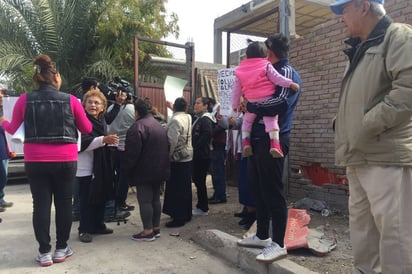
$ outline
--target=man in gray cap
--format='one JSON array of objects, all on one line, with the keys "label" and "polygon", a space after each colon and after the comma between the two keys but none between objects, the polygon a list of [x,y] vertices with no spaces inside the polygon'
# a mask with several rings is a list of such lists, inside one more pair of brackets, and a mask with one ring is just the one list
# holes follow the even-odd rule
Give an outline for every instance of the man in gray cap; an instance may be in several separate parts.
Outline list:
[{"label": "man in gray cap", "polygon": [[412,273],[412,204],[410,200],[412,194],[412,26],[405,24],[394,23],[387,15],[383,6],[384,0],[341,0],[330,5],[333,12],[338,15],[346,26],[349,38],[345,43],[351,46],[344,51],[349,60],[342,82],[339,104],[335,127],[336,131],[335,142],[335,161],[338,166],[345,166],[349,184],[350,233],[354,258],[355,273]]}]

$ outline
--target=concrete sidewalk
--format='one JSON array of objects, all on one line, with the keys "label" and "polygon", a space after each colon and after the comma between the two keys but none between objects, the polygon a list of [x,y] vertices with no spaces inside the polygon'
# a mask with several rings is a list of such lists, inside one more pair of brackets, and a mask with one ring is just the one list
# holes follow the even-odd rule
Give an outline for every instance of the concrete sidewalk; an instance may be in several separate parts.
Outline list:
[{"label": "concrete sidewalk", "polygon": [[[255,261],[259,249],[241,248],[236,245],[238,238],[215,229],[206,229],[217,226],[211,223],[212,218],[196,217],[179,232],[189,235],[188,230],[195,232],[190,238],[170,236],[178,230],[165,228],[164,224],[169,218],[162,214],[161,225],[161,237],[152,242],[134,242],[129,237],[142,229],[138,208],[132,213],[128,224],[107,223],[107,225],[115,230],[114,234],[95,236],[92,243],[87,244],[78,241],[77,232],[78,222],[73,223],[69,245],[74,249],[74,255],[65,262],[47,267],[41,267],[34,261],[38,247],[32,227],[32,200],[28,184],[6,185],[6,199],[14,202],[14,206],[0,214],[3,221],[0,225],[0,273],[192,273],[297,273],[308,274],[315,273],[294,263],[287,259],[283,259],[268,265]],[[55,242],[54,212],[52,212],[51,241],[53,247]],[[211,208],[211,214],[219,214],[219,207]]]}]

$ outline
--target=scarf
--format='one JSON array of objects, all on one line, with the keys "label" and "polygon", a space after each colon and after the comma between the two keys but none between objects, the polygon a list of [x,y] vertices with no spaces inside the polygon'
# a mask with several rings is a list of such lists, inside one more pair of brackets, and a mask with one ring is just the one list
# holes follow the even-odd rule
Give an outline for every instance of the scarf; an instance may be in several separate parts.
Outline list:
[{"label": "scarf", "polygon": [[[114,193],[114,172],[112,162],[111,163],[110,151],[107,146],[104,146],[93,150],[93,174],[92,183],[90,184],[89,199],[89,203],[92,205],[99,205],[103,204],[108,200],[113,199]],[[102,136],[106,135],[106,130],[107,126],[103,117],[97,119],[88,114],[86,115],[92,124],[93,128],[91,133],[81,135],[81,151],[84,151],[96,137]]]}]

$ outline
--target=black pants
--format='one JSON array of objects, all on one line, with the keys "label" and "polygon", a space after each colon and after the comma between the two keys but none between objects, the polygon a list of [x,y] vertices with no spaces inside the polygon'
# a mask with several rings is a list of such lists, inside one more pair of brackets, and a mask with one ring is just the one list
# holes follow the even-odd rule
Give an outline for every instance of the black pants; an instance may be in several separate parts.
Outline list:
[{"label": "black pants", "polygon": [[[256,203],[257,231],[256,235],[261,239],[267,239],[269,236],[269,224],[272,219],[272,229],[273,241],[283,247],[287,221],[287,207],[282,179],[285,158],[273,158],[269,152],[270,144],[270,140],[268,136],[267,138],[252,139],[253,156],[249,157],[248,166],[248,179],[252,193]],[[289,150],[289,136],[280,136],[280,141],[285,157]]]},{"label": "black pants", "polygon": [[202,210],[207,212],[209,210],[208,205],[208,199],[206,183],[207,171],[208,173],[210,163],[210,159],[195,159],[197,160],[193,160],[193,168],[192,179],[197,189],[197,197],[198,199],[196,207]]},{"label": "black pants", "polygon": [[25,169],[29,182],[33,200],[33,224],[35,236],[39,244],[39,252],[42,253],[50,252],[51,248],[50,241],[50,232],[51,204],[53,199],[55,207],[56,239],[56,249],[63,249],[67,247],[67,242],[69,238],[72,224],[72,184],[75,177],[77,166],[77,162],[25,162]]},{"label": "black pants", "polygon": [[80,208],[80,220],[78,229],[79,233],[94,233],[98,231],[104,230],[106,227],[104,223],[105,202],[104,202],[99,205],[95,205],[90,203],[90,185],[92,182],[92,176],[87,176],[83,177],[76,177],[79,186]]}]

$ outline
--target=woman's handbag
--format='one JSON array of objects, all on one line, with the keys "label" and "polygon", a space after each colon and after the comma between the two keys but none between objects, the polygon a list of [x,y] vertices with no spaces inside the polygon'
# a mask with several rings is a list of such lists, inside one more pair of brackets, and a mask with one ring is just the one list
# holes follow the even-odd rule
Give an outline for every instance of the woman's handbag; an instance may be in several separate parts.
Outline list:
[{"label": "woman's handbag", "polygon": [[189,157],[190,156],[190,152],[187,146],[187,142],[185,145],[175,149],[171,157],[171,160],[174,161],[178,161]]}]

